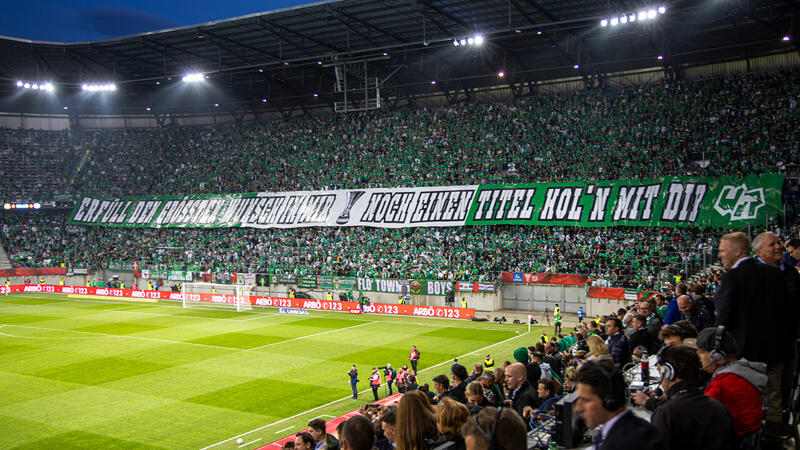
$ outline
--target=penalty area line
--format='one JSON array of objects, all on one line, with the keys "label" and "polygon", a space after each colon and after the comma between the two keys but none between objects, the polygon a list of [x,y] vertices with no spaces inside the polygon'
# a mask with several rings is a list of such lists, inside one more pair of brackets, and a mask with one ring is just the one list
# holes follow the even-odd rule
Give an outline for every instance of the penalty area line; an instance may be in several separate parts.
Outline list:
[{"label": "penalty area line", "polygon": [[[352,398],[351,395],[347,397],[341,398],[294,415],[246,432],[219,442],[204,447],[199,450],[206,450],[248,435],[302,416],[312,412]],[[530,333],[526,333],[514,336],[504,340],[481,348],[455,358],[460,358],[480,352],[487,349],[527,335]],[[423,372],[452,362],[448,360],[418,371],[418,373]],[[359,394],[370,392],[372,389],[366,389],[359,392]]]}]

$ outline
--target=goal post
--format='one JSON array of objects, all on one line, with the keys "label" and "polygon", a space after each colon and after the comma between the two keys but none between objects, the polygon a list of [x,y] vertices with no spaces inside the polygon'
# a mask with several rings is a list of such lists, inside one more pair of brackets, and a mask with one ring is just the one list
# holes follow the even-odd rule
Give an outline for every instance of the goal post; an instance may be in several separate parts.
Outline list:
[{"label": "goal post", "polygon": [[184,283],[182,286],[182,304],[183,308],[189,308],[195,306],[209,306],[235,309],[237,311],[242,311],[253,310],[250,301],[250,296],[256,286],[252,285],[203,283]]}]

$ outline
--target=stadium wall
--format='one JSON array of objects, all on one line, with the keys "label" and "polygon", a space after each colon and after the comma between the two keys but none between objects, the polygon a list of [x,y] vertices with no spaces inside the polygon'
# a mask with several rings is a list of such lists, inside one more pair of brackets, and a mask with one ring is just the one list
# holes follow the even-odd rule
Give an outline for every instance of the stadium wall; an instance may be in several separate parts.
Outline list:
[{"label": "stadium wall", "polygon": [[[800,54],[795,50],[755,58],[739,59],[720,63],[697,65],[683,65],[676,68],[681,79],[691,81],[724,76],[736,73],[769,72],[800,66]],[[121,115],[94,115],[77,117],[77,127],[85,129],[150,128],[159,127],[155,115],[125,114]],[[69,116],[65,114],[39,115],[11,113],[0,113],[0,127],[46,130],[63,130],[71,128]],[[639,85],[661,81],[666,77],[664,68],[658,67],[629,71],[607,73],[603,78],[604,87],[613,89]],[[231,113],[212,111],[208,113],[166,116],[166,123],[175,126],[203,126],[233,123],[237,121]],[[540,80],[532,83],[534,94],[550,94],[586,90],[584,81],[580,76],[560,79]],[[515,101],[514,93],[506,84],[472,91],[468,101],[482,103],[494,103]],[[447,106],[452,102],[442,93],[414,97],[414,108]],[[247,113],[240,117],[239,121],[274,120],[282,117],[278,110],[255,113]],[[328,106],[309,107],[310,114],[333,114]],[[523,71],[516,76],[527,75]]]},{"label": "stadium wall", "polygon": [[502,288],[503,309],[512,310],[534,311],[538,312],[547,311],[553,311],[557,304],[564,313],[576,313],[580,307],[587,307],[586,286],[534,284],[504,284]]}]

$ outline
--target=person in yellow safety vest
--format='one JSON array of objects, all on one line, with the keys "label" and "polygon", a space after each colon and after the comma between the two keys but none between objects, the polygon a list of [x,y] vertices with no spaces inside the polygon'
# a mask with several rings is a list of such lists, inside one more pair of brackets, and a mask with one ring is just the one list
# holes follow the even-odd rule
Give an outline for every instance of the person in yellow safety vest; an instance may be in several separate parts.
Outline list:
[{"label": "person in yellow safety vest", "polygon": [[5,280],[5,285],[8,286],[10,285],[10,280],[8,279]]},{"label": "person in yellow safety vest", "polygon": [[295,290],[292,288],[290,288],[289,291],[288,296],[289,294],[289,298],[294,299],[295,297]]},{"label": "person in yellow safety vest", "polygon": [[90,281],[86,281],[85,285],[87,286],[85,287],[91,287],[91,285]]},{"label": "person in yellow safety vest", "polygon": [[332,291],[328,291],[326,295],[326,300],[331,301],[333,300],[333,296],[331,292]]},{"label": "person in yellow safety vest", "polygon": [[148,282],[148,290],[153,290],[153,286],[151,282]]},{"label": "person in yellow safety vest", "polygon": [[562,330],[562,324],[561,326],[562,318],[560,308],[557,304],[554,309],[554,334],[557,336]]},{"label": "person in yellow safety vest", "polygon": [[46,282],[44,278],[42,278],[44,277],[40,278],[40,283],[38,284],[44,285]]},{"label": "person in yellow safety vest", "polygon": [[596,315],[596,317],[594,321],[595,321],[595,323],[599,325],[600,321],[600,315],[598,315],[600,314]]},{"label": "person in yellow safety vest", "polygon": [[120,289],[125,289],[125,284],[121,282],[120,285]]},{"label": "person in yellow safety vest", "polygon": [[461,308],[467,308],[467,303],[464,297],[462,297],[461,304]]},{"label": "person in yellow safety vest", "polygon": [[63,278],[59,280],[59,284],[60,286],[64,286],[65,282]]},{"label": "person in yellow safety vest", "polygon": [[548,337],[546,333],[546,331],[543,331],[541,336],[540,339],[543,344],[546,344],[548,341]]},{"label": "person in yellow safety vest", "polygon": [[487,369],[494,367],[494,362],[490,355],[491,354],[487,354],[485,359],[483,362],[484,368]]}]

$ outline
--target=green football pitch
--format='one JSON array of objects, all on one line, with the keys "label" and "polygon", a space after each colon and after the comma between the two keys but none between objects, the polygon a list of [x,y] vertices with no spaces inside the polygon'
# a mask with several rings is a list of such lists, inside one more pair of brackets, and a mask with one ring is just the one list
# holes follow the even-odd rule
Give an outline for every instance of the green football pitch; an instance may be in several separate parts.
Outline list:
[{"label": "green football pitch", "polygon": [[368,391],[367,378],[372,366],[405,364],[412,344],[422,351],[419,368],[420,385],[441,373],[447,374],[454,357],[469,368],[490,352],[497,363],[510,359],[514,348],[531,345],[542,330],[537,326],[527,335],[528,326],[378,315],[354,316],[341,313],[310,311],[308,315],[287,315],[270,308],[242,312],[198,307],[183,310],[178,303],[139,303],[134,301],[74,298],[61,295],[17,294],[0,297],[0,448],[237,448],[236,438],[243,438],[243,448],[257,447],[304,428],[309,420],[316,417],[329,418],[344,414],[371,400],[371,391],[360,394],[359,401],[352,401],[347,373],[352,363],[358,366],[360,377],[359,390]]}]

